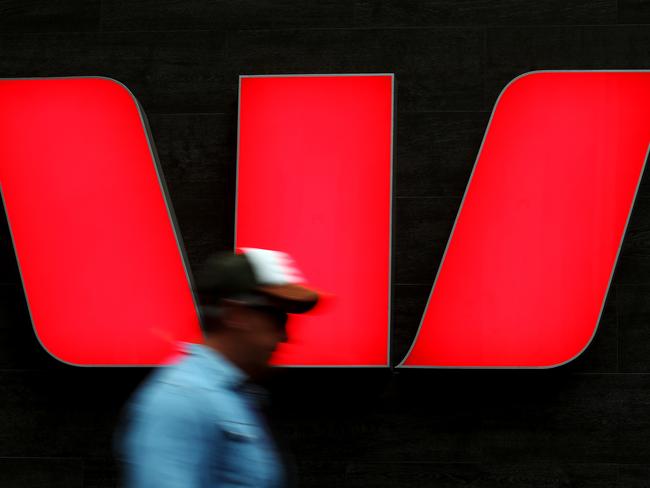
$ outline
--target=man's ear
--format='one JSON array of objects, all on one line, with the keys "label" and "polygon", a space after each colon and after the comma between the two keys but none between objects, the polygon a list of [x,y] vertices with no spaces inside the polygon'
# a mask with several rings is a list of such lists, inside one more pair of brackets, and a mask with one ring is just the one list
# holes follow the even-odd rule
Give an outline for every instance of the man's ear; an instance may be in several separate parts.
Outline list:
[{"label": "man's ear", "polygon": [[222,323],[225,327],[236,330],[246,331],[250,330],[250,322],[247,316],[247,308],[240,301],[229,299],[222,299],[223,313]]}]

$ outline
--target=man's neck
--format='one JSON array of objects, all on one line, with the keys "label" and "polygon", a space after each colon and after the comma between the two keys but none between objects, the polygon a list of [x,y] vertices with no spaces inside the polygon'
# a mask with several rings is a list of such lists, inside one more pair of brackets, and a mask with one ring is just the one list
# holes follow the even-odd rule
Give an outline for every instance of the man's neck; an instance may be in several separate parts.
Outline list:
[{"label": "man's neck", "polygon": [[250,377],[252,374],[247,366],[240,356],[235,348],[230,345],[226,338],[220,336],[215,334],[212,334],[204,337],[203,344],[217,352],[236,367]]}]

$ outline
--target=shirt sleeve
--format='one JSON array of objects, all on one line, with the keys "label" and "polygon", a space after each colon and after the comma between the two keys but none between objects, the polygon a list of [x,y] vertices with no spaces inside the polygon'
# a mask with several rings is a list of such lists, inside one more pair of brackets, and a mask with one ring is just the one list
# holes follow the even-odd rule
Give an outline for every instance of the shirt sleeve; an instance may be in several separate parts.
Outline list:
[{"label": "shirt sleeve", "polygon": [[[208,471],[207,440],[210,430],[202,416],[196,396],[191,389],[172,385],[164,385],[139,396],[128,408],[124,420],[126,426],[122,427],[120,439],[116,439],[123,463],[123,479],[125,488],[197,488],[201,486]],[[218,447],[212,443],[210,449]]]}]

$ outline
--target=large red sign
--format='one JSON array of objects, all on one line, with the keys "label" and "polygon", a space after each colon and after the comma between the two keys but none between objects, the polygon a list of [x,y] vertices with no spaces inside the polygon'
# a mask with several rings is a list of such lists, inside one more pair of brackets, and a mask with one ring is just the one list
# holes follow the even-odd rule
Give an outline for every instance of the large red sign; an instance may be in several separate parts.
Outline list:
[{"label": "large red sign", "polygon": [[272,360],[276,365],[388,366],[390,282],[392,103],[393,75],[350,76],[269,76],[240,78],[240,94],[236,232],[236,246],[280,249],[289,252],[303,268],[308,279],[334,296],[312,314],[292,317],[288,325],[289,342],[281,345]]},{"label": "large red sign", "polygon": [[59,360],[76,365],[153,365],[161,363],[170,353],[174,337],[196,342],[201,339],[197,312],[188,279],[188,271],[171,217],[171,206],[165,192],[140,109],[128,89],[116,81],[104,78],[54,78],[0,81],[0,182],[4,204],[30,313],[35,332],[44,348]]},{"label": "large red sign", "polygon": [[[595,333],[646,160],[650,134],[650,73],[629,71],[532,72],[510,82],[497,101],[433,285],[417,337],[401,367],[553,367],[572,360],[586,348]],[[59,359],[76,365],[149,365],[165,363],[176,340],[196,341],[200,333],[187,262],[141,110],[125,86],[103,77],[0,80],[0,185],[33,324],[43,346]],[[335,295],[311,315],[291,317],[289,342],[273,357],[276,365],[375,366],[388,365],[393,91],[393,75],[288,75],[240,78],[236,247],[268,247],[290,252],[311,282]]]},{"label": "large red sign", "polygon": [[598,324],[646,160],[650,136],[650,72],[534,72],[515,79],[503,91],[496,104],[437,275],[414,343],[402,366],[419,367],[552,367],[574,360],[589,344]]}]

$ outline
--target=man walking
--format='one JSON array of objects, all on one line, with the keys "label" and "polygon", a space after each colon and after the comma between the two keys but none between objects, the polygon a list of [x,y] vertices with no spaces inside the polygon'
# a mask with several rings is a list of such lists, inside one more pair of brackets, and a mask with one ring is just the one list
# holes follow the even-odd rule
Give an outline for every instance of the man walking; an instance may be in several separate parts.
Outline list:
[{"label": "man walking", "polygon": [[288,254],[271,250],[244,248],[242,254],[218,253],[208,258],[197,274],[196,282],[201,304],[201,320],[205,339],[203,344],[180,343],[188,354],[172,365],[156,369],[136,391],[127,404],[124,417],[115,437],[116,453],[123,463],[123,477],[126,488],[218,488],[234,486],[280,487],[285,485],[286,478],[275,443],[259,410],[260,389],[250,383],[269,369],[269,360],[278,343],[287,340],[285,325],[289,313],[305,313],[318,302],[318,293],[304,285],[304,279]]}]

